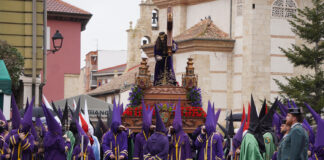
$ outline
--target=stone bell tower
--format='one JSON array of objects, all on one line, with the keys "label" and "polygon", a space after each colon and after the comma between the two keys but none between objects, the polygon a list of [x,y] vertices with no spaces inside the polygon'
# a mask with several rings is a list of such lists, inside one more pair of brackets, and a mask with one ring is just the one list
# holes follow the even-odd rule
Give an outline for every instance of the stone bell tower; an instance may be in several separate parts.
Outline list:
[{"label": "stone bell tower", "polygon": [[126,70],[127,70],[141,63],[141,45],[150,44],[150,43],[154,43],[157,36],[158,36],[159,22],[159,11],[157,7],[155,6],[151,0],[142,0],[140,4],[140,17],[135,25],[134,29],[133,26],[133,22],[130,22],[130,26],[128,30],[127,31],[128,35],[127,58],[127,65]]}]

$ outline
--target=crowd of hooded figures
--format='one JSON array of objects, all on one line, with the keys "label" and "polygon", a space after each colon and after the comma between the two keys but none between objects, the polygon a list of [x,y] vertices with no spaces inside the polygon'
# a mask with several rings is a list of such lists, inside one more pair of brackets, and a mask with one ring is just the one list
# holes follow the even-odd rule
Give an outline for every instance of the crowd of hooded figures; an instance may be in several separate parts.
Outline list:
[{"label": "crowd of hooded figures", "polygon": [[[122,125],[121,117],[124,106],[114,103],[109,127],[105,125],[99,116],[95,132],[89,121],[80,110],[80,100],[73,110],[66,103],[63,113],[60,109],[58,113],[59,121],[46,103],[41,105],[46,120],[43,121],[39,118],[33,118],[33,105],[34,99],[26,105],[24,114],[21,119],[14,97],[12,100],[11,111],[12,115],[10,121],[6,121],[5,117],[0,109],[0,159],[21,160],[72,160],[96,160],[100,159],[107,160],[187,160],[191,159],[204,160],[223,160],[227,159],[244,160],[324,160],[324,138],[320,137],[324,130],[324,120],[309,105],[305,104],[317,124],[316,135],[308,122],[303,117],[301,111],[292,100],[286,106],[277,100],[268,109],[265,100],[258,115],[252,96],[248,108],[248,112],[246,116],[244,106],[240,126],[236,133],[230,134],[231,127],[223,128],[222,133],[216,130],[221,110],[215,111],[214,105],[208,104],[207,113],[204,125],[199,126],[193,133],[187,134],[183,129],[182,124],[180,100],[174,108],[174,119],[171,126],[165,127],[157,106],[153,107],[147,106],[142,101],[142,131],[136,134]],[[155,124],[152,123],[153,109],[156,119]]]}]

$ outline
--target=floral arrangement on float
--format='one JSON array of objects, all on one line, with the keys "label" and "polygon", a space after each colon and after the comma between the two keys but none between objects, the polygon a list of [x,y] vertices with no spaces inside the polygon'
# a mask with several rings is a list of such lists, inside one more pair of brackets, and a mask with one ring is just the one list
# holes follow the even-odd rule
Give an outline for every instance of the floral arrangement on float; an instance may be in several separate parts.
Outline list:
[{"label": "floral arrangement on float", "polygon": [[[206,112],[200,107],[189,106],[187,107],[181,107],[182,118],[183,117],[206,117]],[[123,116],[138,117],[142,117],[142,107],[129,107],[123,112]],[[158,104],[158,107],[160,110],[170,112],[173,117],[174,115],[174,110],[175,105],[163,104]],[[155,111],[153,106],[151,106],[151,109],[153,109],[153,116],[155,116]]]}]

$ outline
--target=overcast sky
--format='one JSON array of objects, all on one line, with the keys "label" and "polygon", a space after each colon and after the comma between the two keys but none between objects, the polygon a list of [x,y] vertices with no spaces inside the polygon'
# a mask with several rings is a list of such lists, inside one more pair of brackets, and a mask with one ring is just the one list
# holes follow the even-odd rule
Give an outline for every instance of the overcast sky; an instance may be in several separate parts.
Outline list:
[{"label": "overcast sky", "polygon": [[129,27],[129,22],[133,20],[133,26],[135,26],[136,22],[140,15],[139,4],[141,0],[63,0],[66,2],[92,13],[92,17],[86,26],[86,30],[81,33],[81,67],[85,66],[84,65],[85,54],[91,51],[97,50],[97,46],[99,50],[127,50],[127,35],[126,31]]}]

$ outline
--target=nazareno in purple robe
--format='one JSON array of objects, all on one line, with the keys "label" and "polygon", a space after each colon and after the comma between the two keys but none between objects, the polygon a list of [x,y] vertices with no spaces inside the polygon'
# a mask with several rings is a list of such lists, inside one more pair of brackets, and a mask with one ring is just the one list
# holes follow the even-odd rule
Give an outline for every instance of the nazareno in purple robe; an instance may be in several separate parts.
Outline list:
[{"label": "nazareno in purple robe", "polygon": [[[183,132],[181,132],[173,137],[170,146],[170,151],[169,160],[183,160],[192,159],[191,146],[189,137],[186,133],[182,131]],[[177,156],[179,157],[176,157]]]},{"label": "nazareno in purple robe", "polygon": [[123,159],[127,159],[128,155],[128,142],[127,140],[128,136],[126,132],[115,133],[114,134],[112,130],[111,130],[108,132],[103,136],[102,147],[104,154],[104,160],[108,160],[110,159],[110,155],[113,155],[118,158],[116,159],[119,160],[119,156],[124,156],[125,158]]},{"label": "nazareno in purple robe", "polygon": [[[210,160],[215,160],[224,159],[223,156],[224,156],[222,143],[222,139],[219,133],[214,133],[208,136],[201,134],[198,136],[195,142],[196,147],[200,150],[199,151],[198,159],[201,160],[206,159],[203,157],[207,156],[207,159]],[[213,157],[210,157],[211,156]]]},{"label": "nazareno in purple robe", "polygon": [[144,150],[143,150],[148,138],[149,138],[149,135],[147,134],[143,131],[139,133],[138,133],[135,138],[134,148],[134,152],[133,159],[136,160],[143,160],[144,158]]},{"label": "nazareno in purple robe", "polygon": [[9,151],[8,148],[9,150],[9,146],[5,141],[5,140],[1,138],[0,143],[0,159],[2,160],[3,159],[7,159],[5,158],[6,154],[10,154],[11,153],[7,151]]},{"label": "nazareno in purple robe", "polygon": [[143,150],[145,145],[147,141],[150,136],[150,127],[152,123],[152,116],[153,110],[150,109],[150,106],[146,107],[146,106],[143,99],[142,102],[142,111],[143,121],[142,128],[142,132],[138,133],[135,138],[134,148],[133,157],[134,160],[143,160],[144,158],[144,152]]},{"label": "nazareno in purple robe", "polygon": [[[87,145],[87,147],[85,148],[83,152],[87,154],[84,155],[84,160],[95,160],[94,151],[93,153],[92,147]],[[79,156],[79,155],[81,151],[81,147],[82,146],[79,145],[75,146],[75,147],[73,151],[72,158],[74,160],[78,160],[82,158],[80,157]]]},{"label": "nazareno in purple robe", "polygon": [[56,135],[50,132],[47,132],[45,135],[43,143],[44,145],[45,152],[44,156],[46,160],[62,160],[66,159],[66,151],[65,149],[66,145],[69,149],[70,147],[70,143],[66,142],[65,142],[64,138],[58,135]]},{"label": "nazareno in purple robe", "polygon": [[19,156],[20,158],[21,156],[21,160],[32,160],[32,152],[34,148],[34,138],[33,136],[29,131],[26,135],[25,139],[21,140],[20,139],[18,133],[20,132],[17,130],[12,130],[7,137],[6,141],[9,145],[11,150],[11,159],[17,160]]},{"label": "nazareno in purple robe", "polygon": [[169,149],[169,160],[181,160],[192,159],[191,149],[191,145],[189,137],[189,136],[183,131],[182,126],[181,107],[180,99],[175,109],[175,117],[173,121],[172,126],[174,128],[174,132],[172,136],[171,143]]},{"label": "nazareno in purple robe", "polygon": [[164,133],[160,132],[155,132],[148,140],[146,144],[144,146],[144,160],[148,160],[149,158],[158,159],[167,160],[168,156],[169,148],[169,142],[167,137]]}]

